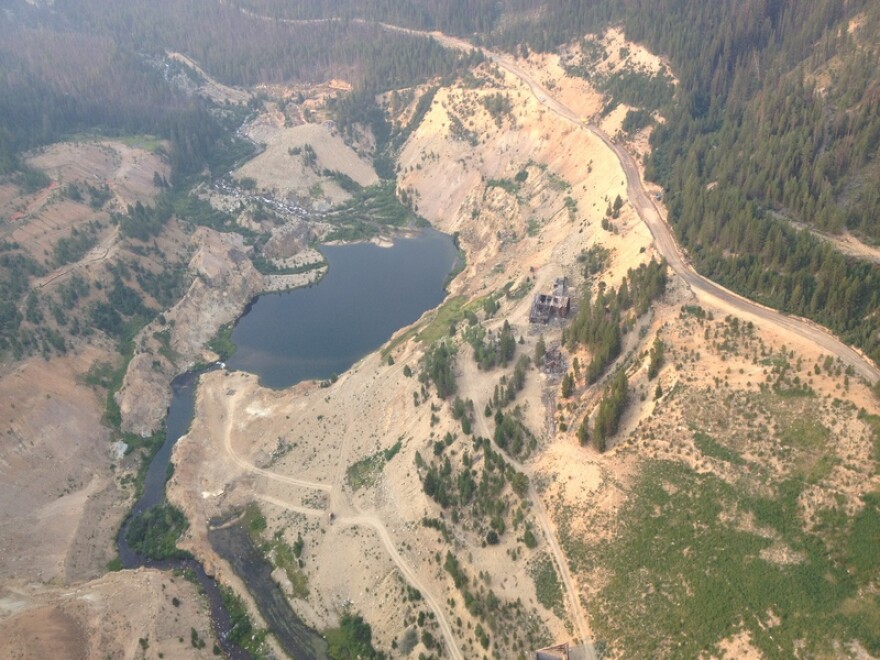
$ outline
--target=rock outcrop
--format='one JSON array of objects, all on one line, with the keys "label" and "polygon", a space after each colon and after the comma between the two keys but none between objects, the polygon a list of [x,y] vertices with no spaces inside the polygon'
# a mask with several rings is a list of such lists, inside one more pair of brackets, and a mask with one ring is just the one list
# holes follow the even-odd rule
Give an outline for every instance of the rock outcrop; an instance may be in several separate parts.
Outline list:
[{"label": "rock outcrop", "polygon": [[160,427],[171,399],[170,380],[200,359],[204,359],[203,346],[223,325],[236,319],[245,307],[263,288],[263,276],[255,269],[247,255],[248,248],[240,235],[199,228],[191,239],[197,250],[188,265],[195,278],[185,296],[173,307],[144,328],[135,339],[135,353],[129,365],[122,387],[116,397],[122,416],[122,430],[146,437]]}]

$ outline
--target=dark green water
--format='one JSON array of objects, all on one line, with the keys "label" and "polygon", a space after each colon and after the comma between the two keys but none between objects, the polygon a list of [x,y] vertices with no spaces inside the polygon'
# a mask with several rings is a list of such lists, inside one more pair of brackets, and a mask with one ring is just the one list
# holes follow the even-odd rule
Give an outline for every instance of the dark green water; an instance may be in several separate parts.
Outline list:
[{"label": "dark green water", "polygon": [[[398,239],[392,248],[361,244],[323,248],[331,270],[316,287],[259,297],[241,319],[232,336],[239,349],[227,366],[257,374],[264,385],[283,388],[306,379],[324,379],[347,370],[357,360],[386,341],[396,330],[415,321],[423,312],[438,305],[445,296],[443,285],[458,256],[451,237],[429,230],[412,239]],[[211,531],[208,536],[214,550],[231,564],[237,574],[242,577],[277,640],[291,657],[304,660],[326,658],[326,644],[316,632],[307,628],[298,618],[271,577],[272,567],[250,543],[247,533],[239,527]],[[166,421],[166,441],[149,466],[142,498],[134,505],[133,515],[164,501],[166,471],[173,444],[187,431],[193,418],[197,373],[186,373],[173,381],[173,397]],[[126,567],[151,566],[162,569],[187,568],[194,570],[210,600],[215,631],[225,654],[233,660],[249,656],[227,641],[231,624],[215,582],[206,576],[200,564],[192,560],[146,561],[127,545],[124,525],[118,536],[119,555]]]},{"label": "dark green water", "polygon": [[392,248],[384,248],[371,244],[329,246],[322,249],[330,269],[318,285],[286,293],[265,295],[258,298],[237,325],[232,336],[238,350],[228,362],[229,368],[257,374],[264,386],[283,388],[308,379],[325,379],[344,372],[359,359],[388,340],[395,331],[417,320],[422,313],[440,304],[445,296],[444,284],[457,259],[457,251],[450,236],[431,230],[427,230],[416,237],[396,240]]}]

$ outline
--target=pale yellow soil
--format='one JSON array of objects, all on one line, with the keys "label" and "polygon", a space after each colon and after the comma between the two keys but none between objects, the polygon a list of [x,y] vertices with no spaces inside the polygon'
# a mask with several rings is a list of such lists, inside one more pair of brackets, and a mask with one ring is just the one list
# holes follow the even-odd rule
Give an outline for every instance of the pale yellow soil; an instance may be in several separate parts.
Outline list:
[{"label": "pale yellow soil", "polygon": [[[393,351],[395,366],[388,366],[378,354],[367,357],[327,389],[305,384],[281,393],[260,388],[253,376],[215,373],[202,377],[196,423],[175,450],[176,473],[169,487],[171,499],[185,510],[193,523],[187,545],[224,579],[234,580],[206,544],[204,520],[255,499],[269,518],[269,530],[282,530],[289,543],[301,532],[306,541],[305,567],[312,593],[305,603],[298,600],[293,605],[312,625],[330,626],[347,600],[372,623],[376,642],[385,649],[402,631],[400,622],[410,606],[394,595],[404,580],[419,587],[437,617],[454,628],[454,646],[465,654],[479,646],[469,632],[457,629],[456,617],[475,622],[462,606],[460,594],[432,556],[448,547],[439,534],[421,527],[422,516],[437,517],[437,505],[423,493],[414,465],[415,451],[428,456],[427,442],[457,428],[444,404],[439,407],[440,424],[431,428],[431,401],[413,405],[416,378],[402,376],[405,365],[417,372],[423,346],[408,339]],[[424,123],[414,132],[401,157],[401,187],[414,193],[420,213],[443,231],[457,231],[468,256],[466,271],[451,285],[454,294],[469,297],[489,294],[509,281],[535,280],[534,291],[547,290],[560,275],[579,283],[577,255],[597,242],[612,250],[611,268],[604,279],[615,284],[626,271],[651,257],[650,236],[626,205],[612,233],[598,228],[606,208],[617,194],[625,195],[625,178],[613,154],[597,139],[552,114],[513,76],[502,74],[503,86],[516,100],[513,121],[506,119],[499,128],[478,103],[484,91],[441,89]],[[479,539],[457,533],[460,556],[470,574],[488,573],[498,597],[521,600],[542,619],[553,640],[570,639],[570,628],[537,603],[527,565],[533,553],[549,551],[543,543],[530,552],[509,535],[498,547],[482,548]],[[462,345],[458,362],[460,396],[475,400],[477,434],[492,436],[493,423],[482,416],[482,409],[502,371],[482,372],[473,367],[468,346]],[[545,377],[533,371],[519,399],[527,422],[546,449],[555,446],[546,426]],[[345,479],[346,469],[356,461],[393,445],[400,438],[403,450],[388,463],[374,486],[353,492]],[[527,342],[521,351],[532,351],[538,334],[527,325],[531,294],[506,303],[486,328],[498,330],[505,318]],[[466,107],[474,110],[462,122],[481,137],[475,148],[449,135],[450,114],[460,115]],[[482,183],[487,179],[512,179],[522,169],[529,173],[516,194]],[[535,493],[536,532],[556,533]],[[393,539],[394,553],[376,537],[377,525]],[[570,215],[563,202],[568,194],[576,201],[577,209]],[[592,110],[600,107],[601,99],[595,94],[585,101]],[[548,341],[559,337],[559,329],[547,328]],[[512,563],[508,552],[517,547],[521,558]]]},{"label": "pale yellow soil", "polygon": [[[470,446],[444,400],[421,397],[418,375],[425,345],[418,340],[437,313],[432,311],[386,346],[393,365],[379,352],[367,356],[327,388],[309,382],[281,392],[261,388],[255,376],[217,371],[201,377],[194,426],[176,446],[168,498],[186,512],[191,524],[183,542],[219,580],[246,594],[244,586],[207,543],[207,520],[256,502],[268,520],[267,539],[277,533],[291,545],[300,533],[306,543],[302,558],[311,593],[292,602],[299,615],[316,628],[332,626],[349,606],[371,623],[375,645],[387,652],[420,611],[435,616],[428,628],[453,659],[484,654],[473,631],[479,620],[469,614],[442,561],[449,549],[473,580],[480,574],[502,601],[520,600],[553,641],[591,640],[591,603],[608,579],[601,568],[573,574],[563,553],[563,516],[575,513],[571,528],[587,545],[614,538],[643,457],[671,459],[733,481],[736,475],[725,462],[701,455],[693,441],[694,427],[735,443],[749,461],[760,461],[779,476],[814,468],[819,456],[788,459],[771,420],[760,420],[774,432],[755,442],[759,423],[738,417],[725,396],[754,396],[773,374],[760,358],[785,352],[798,377],[816,391],[810,402],[833,437],[834,466],[800,498],[799,515],[810,526],[815,511],[834,500],[850,514],[858,510],[862,493],[880,489],[869,432],[855,410],[877,411],[878,404],[860,379],[824,369],[824,354],[815,344],[765,318],[737,313],[742,323],[755,322],[755,338],[733,350],[719,346],[730,308],[716,297],[697,297],[672,273],[666,295],[625,338],[623,355],[611,369],[626,364],[633,395],[619,432],[604,455],[578,444],[573,430],[596,410],[604,382],[589,388],[581,381],[571,402],[559,400],[559,380],[532,370],[516,402],[540,446],[533,458],[507,464],[530,477],[526,516],[540,542],[530,551],[509,530],[495,547],[451,520],[421,487],[415,456],[431,461],[433,443],[449,432],[458,437],[446,451],[456,460]],[[401,153],[399,186],[413,198],[421,214],[443,231],[458,233],[468,264],[450,287],[451,294],[469,301],[492,294],[506,284],[533,286],[520,300],[502,299],[494,319],[480,318],[488,330],[498,330],[506,318],[522,341],[516,355],[532,354],[540,332],[550,346],[561,341],[560,327],[530,328],[526,320],[533,293],[548,291],[557,277],[568,276],[576,299],[583,281],[577,256],[597,243],[611,250],[608,269],[594,280],[616,287],[627,271],[658,255],[648,230],[628,202],[610,232],[599,225],[616,194],[627,200],[627,182],[619,160],[600,138],[555,110],[547,95],[592,118],[604,102],[583,80],[565,78],[558,57],[533,58],[483,66],[486,90],[444,88]],[[142,630],[132,602],[112,601],[121,614],[81,624],[56,591],[46,603],[23,590],[48,574],[57,581],[76,553],[48,552],[16,589],[0,593],[0,626],[22,639],[36,629],[48,631],[41,656],[51,655],[60,640],[108,640],[99,653],[129,657],[143,631],[168,658],[189,643],[185,622],[179,645],[167,605],[155,584],[145,587],[150,613]],[[285,127],[297,110],[271,106],[248,130],[268,149],[236,173],[275,195],[305,197],[317,182],[322,190],[311,199],[317,206],[345,198],[287,150],[312,144],[320,168],[339,169],[366,186],[376,173],[325,124]],[[254,276],[239,257],[246,247],[205,231],[194,239],[201,248],[190,265],[200,276],[185,302],[165,316],[176,321],[171,345],[189,360],[221,317],[229,318],[246,293],[274,285]],[[152,378],[155,324],[138,338],[139,354],[120,399],[131,430],[153,429],[167,396],[168,364]],[[14,522],[34,519],[47,526],[46,541],[79,549],[85,525],[59,519],[99,491],[94,477],[71,494],[38,493],[26,515],[7,524],[15,539]],[[483,372],[475,366],[458,324],[456,370],[459,396],[475,402],[474,434],[492,437],[494,423],[482,411],[505,369]],[[562,618],[540,605],[527,564],[541,555],[551,557],[562,585]],[[346,475],[352,465],[399,442],[402,449],[367,483],[356,489]],[[667,343],[666,363],[655,381],[647,381],[647,350],[657,335]],[[721,644],[722,657],[759,657],[746,634],[735,634]],[[0,207],[31,213],[45,206],[51,190],[14,203],[0,186]],[[481,101],[499,90],[513,99],[513,112],[496,123]],[[801,557],[777,539],[759,560],[794,565]],[[52,408],[38,395],[21,400],[18,425]],[[134,592],[140,573],[107,577],[120,599]],[[629,43],[629,61],[654,71],[665,65],[642,49]],[[620,66],[620,33],[606,34],[607,68]],[[770,534],[733,510],[724,519],[749,533]],[[715,320],[679,318],[680,306],[702,304]],[[445,518],[452,539],[422,525],[423,517]],[[92,547],[75,566],[97,567],[103,557]],[[612,135],[626,114],[618,109],[601,126]],[[31,450],[29,469],[44,469],[42,453]],[[648,134],[644,131],[630,145],[645,154]],[[80,415],[95,415],[101,404],[85,400]],[[403,585],[420,590],[422,601],[407,601]],[[278,258],[307,258],[297,250],[279,248]],[[854,408],[834,409],[834,397],[853,402]],[[213,300],[219,291],[232,288],[232,301]],[[22,460],[11,442],[3,460]],[[281,587],[291,595],[291,583],[277,571]],[[305,108],[319,112],[318,101],[310,98]],[[84,458],[62,456],[73,467]],[[658,381],[665,394],[653,400]],[[6,554],[22,556],[20,544]],[[411,656],[428,650],[418,643]],[[52,474],[56,485],[68,474]],[[563,351],[568,366],[576,355]],[[585,364],[588,352],[575,353]]]},{"label": "pale yellow soil", "polygon": [[[109,211],[124,212],[127,207],[138,202],[149,204],[158,191],[153,182],[154,173],[167,178],[170,170],[159,156],[143,149],[108,141],[55,143],[27,157],[28,164],[44,171],[52,180],[46,189],[25,196],[14,186],[0,186],[0,216],[9,220],[0,226],[0,238],[20,244],[35,260],[50,271],[34,283],[37,288],[65,281],[68,275],[96,265],[115,256],[118,250],[118,230],[111,225]],[[53,261],[53,249],[58,240],[70,236],[73,230],[86,231],[89,224],[96,228],[96,244],[79,262],[59,265]],[[107,185],[112,197],[102,208],[95,210],[89,206],[86,184],[98,188]],[[69,198],[64,190],[71,184],[78,186],[84,199],[78,202]]]},{"label": "pale yellow soil", "polygon": [[[16,362],[8,359],[0,372],[0,413],[5,421],[0,450],[0,469],[4,473],[0,497],[0,582],[4,586],[32,581],[64,584],[98,576],[113,556],[113,536],[126,507],[127,494],[118,483],[114,467],[121,462],[101,421],[105,407],[104,394],[85,385],[82,380],[94,362],[115,362],[116,349],[111,342],[98,336],[89,339],[71,338],[69,353],[46,360],[38,355]],[[42,253],[73,228],[93,220],[103,223],[99,245],[78,262],[57,268],[32,284],[40,298],[51,296],[73,271],[81,274],[88,282],[103,281],[108,277],[101,261],[117,258],[116,231],[107,224],[108,212],[92,210],[85,201],[78,203],[61,196],[63,186],[107,183],[115,196],[108,207],[140,201],[148,203],[156,193],[152,174],[168,175],[168,167],[153,153],[108,141],[55,144],[28,158],[29,164],[44,169],[53,180],[53,186],[34,195],[13,197],[11,186],[4,187],[9,205],[25,208],[27,212],[10,224],[9,240],[16,240],[39,261],[46,259]],[[44,311],[47,324],[51,315]]]},{"label": "pale yellow soil", "polygon": [[[113,658],[136,659],[161,656],[168,659],[212,658],[215,641],[207,604],[194,585],[179,577],[153,570],[140,570],[110,573],[99,579],[67,589],[28,588],[0,596],[0,647],[3,657],[12,660],[84,660],[94,658]],[[204,643],[204,648],[196,648],[191,641],[193,628]]]},{"label": "pale yellow soil", "polygon": [[721,660],[727,658],[741,660],[750,660],[762,657],[760,651],[754,647],[748,633],[741,633],[719,643],[721,650],[717,657]]},{"label": "pale yellow soil", "polygon": [[100,425],[103,403],[93,391],[78,382],[93,361],[110,359],[109,346],[95,347],[84,345],[75,354],[46,361],[38,359],[22,364],[0,379],[0,413],[4,422],[0,458],[0,583],[7,585],[26,581],[63,582],[97,576],[113,555],[112,534],[123,513],[124,496],[118,488],[112,468],[115,461],[107,430]]},{"label": "pale yellow soil", "polygon": [[166,178],[170,177],[170,169],[161,156],[143,149],[111,141],[80,142],[58,143],[45,148],[28,159],[29,164],[44,171],[61,186],[72,182],[96,185],[106,182],[114,194],[120,211],[124,211],[126,206],[137,202],[148,203],[155,197],[156,190],[153,184],[154,172]]},{"label": "pale yellow soil", "polygon": [[627,40],[623,31],[616,27],[607,29],[600,42],[607,53],[607,59],[598,65],[597,71],[604,73],[615,70],[619,67],[641,70],[651,74],[663,72],[668,73],[670,68],[664,59],[652,53],[642,45]]},{"label": "pale yellow soil", "polygon": [[[130,505],[130,480],[138,462],[136,455],[123,457],[124,447],[111,443],[111,431],[102,424],[106,392],[86,385],[83,379],[95,363],[115,364],[119,358],[115,344],[96,333],[87,339],[68,336],[68,353],[46,359],[37,354],[15,362],[9,355],[0,368],[0,413],[4,421],[0,447],[0,655],[5,658],[66,658],[143,657],[138,638],[149,639],[150,650],[163,652],[165,657],[211,657],[212,639],[205,611],[192,586],[154,572],[106,574],[106,565],[115,555],[115,535]],[[47,263],[55,240],[92,221],[101,223],[98,245],[79,262],[59,267],[32,283],[40,301],[57,295],[57,290],[74,272],[90,283],[92,292],[110,277],[105,267],[123,258],[151,269],[156,266],[119,243],[118,232],[107,223],[109,212],[139,201],[148,205],[157,193],[152,174],[168,175],[168,166],[153,153],[114,142],[59,143],[29,157],[29,164],[44,169],[54,182],[48,189],[26,196],[9,184],[0,189],[0,206],[20,214],[3,227],[6,240],[16,240],[39,261]],[[169,264],[178,258],[182,234],[174,221],[155,241]],[[89,207],[84,184],[98,186],[107,183],[113,198],[98,212]],[[196,652],[189,643],[192,626],[207,640],[207,650]],[[64,188],[71,183],[78,185],[86,197],[79,203],[63,197]],[[89,306],[92,295],[78,303],[76,314]],[[173,595],[182,600],[179,609],[170,605]],[[44,323],[54,323],[50,314],[44,309]]]},{"label": "pale yellow soil", "polygon": [[[189,240],[195,252],[189,264],[190,271],[194,276],[189,289],[180,301],[144,328],[135,339],[135,352],[124,378],[123,385],[116,397],[123,419],[122,430],[146,436],[161,426],[171,397],[170,380],[198,360],[208,361],[210,357],[203,353],[203,347],[222,325],[233,322],[247,303],[263,289],[263,278],[247,257],[248,250],[240,234],[222,233],[203,227],[197,230]],[[156,333],[168,331],[174,361],[162,355]]]},{"label": "pale yellow soil", "polygon": [[[317,208],[343,201],[350,196],[331,178],[322,175],[324,169],[340,172],[349,176],[360,185],[367,186],[376,183],[378,179],[370,164],[347,145],[329,124],[307,124],[286,128],[284,114],[278,110],[268,110],[256,118],[246,129],[247,135],[256,142],[266,145],[264,151],[238,169],[234,174],[239,179],[247,177],[255,179],[260,190],[268,191],[281,198],[292,196],[305,200]],[[315,165],[309,165],[304,161],[306,144],[314,149],[316,160]],[[289,152],[295,148],[303,151],[298,155],[293,155]]]},{"label": "pale yellow soil", "polygon": [[[297,599],[293,605],[311,624],[330,625],[347,600],[371,622],[378,645],[385,648],[402,632],[400,621],[412,605],[392,596],[403,579],[431,596],[427,606],[453,629],[452,642],[441,624],[440,631],[453,658],[477,650],[474,638],[452,621],[471,619],[444,570],[431,557],[449,547],[437,533],[420,526],[422,516],[437,517],[441,510],[423,493],[414,463],[415,451],[429,458],[432,440],[459,431],[446,406],[435,399],[413,403],[418,381],[402,376],[407,366],[417,373],[423,346],[412,339],[435,315],[431,313],[392,347],[393,367],[377,354],[367,357],[327,389],[306,383],[283,393],[263,390],[252,376],[216,373],[202,379],[196,422],[189,436],[177,446],[172,496],[196,522],[255,500],[269,519],[269,532],[280,531],[290,543],[301,533],[306,541],[305,570],[312,591],[306,602]],[[414,199],[419,212],[443,231],[457,232],[468,257],[466,268],[449,289],[467,299],[491,294],[505,284],[532,282],[533,289],[521,300],[506,301],[485,328],[496,331],[507,318],[530,353],[539,334],[526,323],[532,293],[549,289],[555,277],[567,276],[576,287],[581,282],[576,256],[595,243],[610,249],[611,261],[601,280],[616,287],[627,270],[657,255],[648,230],[627,203],[610,232],[598,227],[608,205],[618,193],[626,201],[627,184],[620,164],[605,143],[548,108],[542,92],[490,64],[482,70],[493,79],[488,90],[440,89],[423,122],[402,150],[399,185]],[[724,466],[696,453],[688,420],[699,414],[698,397],[721,377],[727,387],[756,392],[768,369],[743,355],[735,359],[704,343],[694,320],[678,320],[680,305],[702,303],[720,324],[728,311],[718,299],[699,299],[673,274],[664,300],[625,339],[623,360],[628,358],[633,401],[607,454],[579,446],[573,431],[598,405],[602,386],[580,387],[571,407],[556,411],[558,384],[533,371],[517,401],[541,448],[536,457],[515,469],[526,471],[535,487],[529,496],[535,529],[543,534],[539,552],[550,552],[562,580],[567,623],[537,605],[525,566],[532,555],[519,545],[520,559],[512,562],[510,538],[496,548],[480,548],[476,540],[452,525],[456,554],[469,574],[488,573],[499,597],[521,597],[541,618],[555,641],[590,636],[577,610],[590,614],[590,601],[608,578],[600,570],[570,576],[559,548],[557,517],[564,506],[584,515],[572,528],[590,542],[613,538],[642,456],[669,458],[725,476]],[[843,459],[803,501],[804,521],[829,492],[843,492],[853,508],[874,479],[867,432],[853,413],[836,420],[826,415],[822,421],[847,438],[836,450]],[[824,357],[815,344],[764,319],[751,317],[768,352],[793,350],[802,363],[799,373],[821,396],[842,396],[871,411],[877,407],[868,390],[854,378],[845,393],[841,375],[810,376],[807,371]],[[589,117],[601,109],[602,99],[579,80],[562,79],[558,59],[534,58],[514,65]],[[471,348],[458,339],[457,378],[460,397],[475,401],[474,433],[490,436],[494,425],[480,414],[502,372],[481,372],[470,359]],[[353,491],[344,474],[352,463],[393,445],[400,438],[403,448],[377,475],[375,484]],[[647,382],[647,349],[658,332],[668,346],[667,362],[657,381]],[[482,98],[501,90],[515,100],[513,112],[498,123],[482,107]],[[188,546],[229,577],[206,543],[204,523],[194,524]],[[778,563],[798,562],[800,556],[776,542],[761,559]],[[632,48],[630,58],[653,71],[663,64]],[[749,640],[736,636],[725,647],[728,653],[750,652]],[[608,116],[602,128],[613,134],[626,114],[622,109]],[[796,467],[769,453],[762,458],[782,473]],[[647,130],[633,139],[636,154],[647,150]],[[559,341],[559,328],[547,327],[543,332],[549,344]],[[676,393],[653,400],[655,382]],[[394,551],[376,535],[377,528],[393,538]],[[564,197],[573,199],[577,209],[570,215]],[[431,427],[431,402],[440,422]]]}]

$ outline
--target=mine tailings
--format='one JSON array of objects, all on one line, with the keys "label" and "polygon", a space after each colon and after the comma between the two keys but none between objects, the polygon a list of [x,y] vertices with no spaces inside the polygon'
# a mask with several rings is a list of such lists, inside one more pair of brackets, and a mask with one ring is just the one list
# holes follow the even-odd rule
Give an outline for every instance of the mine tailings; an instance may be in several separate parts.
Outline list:
[{"label": "mine tailings", "polygon": [[[360,358],[382,345],[394,332],[418,319],[424,312],[440,304],[445,296],[444,284],[459,256],[451,237],[430,229],[412,237],[396,239],[390,248],[367,243],[323,247],[322,251],[330,266],[327,274],[318,285],[279,294],[258,296],[238,322],[232,336],[238,348],[227,367],[256,374],[265,387],[285,388],[307,379],[329,379],[347,370]],[[129,546],[124,537],[132,518],[164,502],[172,446],[187,432],[194,415],[196,388],[201,371],[180,374],[172,383],[173,394],[166,420],[166,440],[148,467],[142,494],[116,539],[123,568],[149,567],[164,570],[189,570],[194,572],[210,603],[212,622],[221,648],[231,659],[248,658],[249,654],[228,641],[231,620],[223,604],[218,585],[195,559],[149,561]],[[319,634],[305,625],[294,613],[279,586],[271,579],[272,566],[251,542],[247,532],[238,524],[208,531],[212,547],[243,580],[276,639],[292,658],[326,658],[326,644]]]}]

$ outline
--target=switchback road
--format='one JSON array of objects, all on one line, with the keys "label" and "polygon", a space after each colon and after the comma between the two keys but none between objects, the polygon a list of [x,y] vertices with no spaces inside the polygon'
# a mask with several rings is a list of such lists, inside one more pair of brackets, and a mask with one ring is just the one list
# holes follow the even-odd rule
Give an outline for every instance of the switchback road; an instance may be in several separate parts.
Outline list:
[{"label": "switchback road", "polygon": [[[526,70],[509,57],[474,45],[460,38],[450,36],[438,31],[428,32],[362,19],[353,19],[360,24],[372,23],[387,30],[433,39],[447,48],[469,51],[478,50],[488,59],[523,82],[544,106],[559,116],[594,134],[613,151],[619,160],[626,177],[629,201],[651,233],[658,251],[673,271],[707,304],[715,303],[724,309],[730,309],[804,338],[837,357],[872,384],[880,379],[880,368],[867,357],[841,341],[825,328],[803,318],[787,315],[749,300],[700,275],[685,259],[668,223],[645,188],[637,166],[631,155],[596,126],[585,122],[580,115],[557,99]],[[340,19],[321,19],[314,21],[299,21],[269,17],[239,8],[244,13],[259,19],[296,23],[325,22]]]},{"label": "switchback road", "polygon": [[[600,139],[617,157],[625,174],[629,201],[651,233],[658,251],[672,269],[693,291],[708,304],[714,303],[780,328],[810,341],[851,367],[871,384],[880,380],[880,368],[870,359],[841,341],[825,328],[803,318],[787,315],[749,300],[697,273],[684,257],[671,228],[653,199],[645,188],[633,156],[595,125],[585,123],[580,115],[557,99],[527,71],[507,57],[484,49],[479,49],[487,58],[523,82],[545,107],[584,130],[588,130]],[[452,48],[471,50],[474,46],[465,41],[436,32],[421,32],[382,25],[387,28],[434,38],[442,45]]]}]

